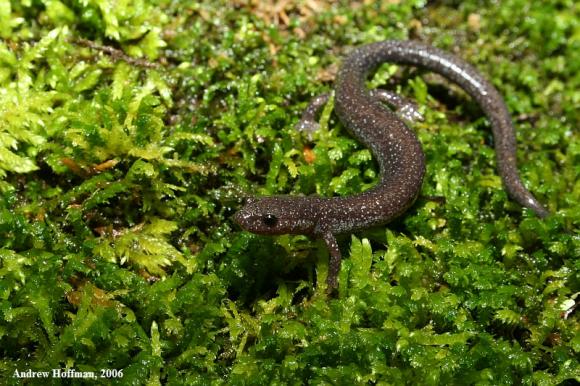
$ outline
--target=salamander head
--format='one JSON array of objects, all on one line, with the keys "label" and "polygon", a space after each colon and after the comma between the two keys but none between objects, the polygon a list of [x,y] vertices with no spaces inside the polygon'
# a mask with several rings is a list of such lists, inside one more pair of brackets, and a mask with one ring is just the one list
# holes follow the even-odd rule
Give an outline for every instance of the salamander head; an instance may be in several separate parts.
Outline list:
[{"label": "salamander head", "polygon": [[251,198],[247,199],[243,207],[234,215],[233,219],[237,223],[244,229],[253,233],[268,235],[295,234],[313,234],[316,224],[315,215],[307,198],[303,197],[279,196],[269,196],[271,197]]}]

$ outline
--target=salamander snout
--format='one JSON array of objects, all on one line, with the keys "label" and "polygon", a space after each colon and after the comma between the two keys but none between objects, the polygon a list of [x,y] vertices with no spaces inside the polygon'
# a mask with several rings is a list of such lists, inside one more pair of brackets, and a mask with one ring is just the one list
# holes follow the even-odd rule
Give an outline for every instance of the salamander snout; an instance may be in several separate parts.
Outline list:
[{"label": "salamander snout", "polygon": [[233,216],[233,220],[245,230],[259,234],[269,235],[292,234],[309,234],[313,232],[315,223],[309,210],[304,205],[304,201],[300,197],[278,196],[270,196],[272,197],[252,198],[248,199],[242,208]]}]

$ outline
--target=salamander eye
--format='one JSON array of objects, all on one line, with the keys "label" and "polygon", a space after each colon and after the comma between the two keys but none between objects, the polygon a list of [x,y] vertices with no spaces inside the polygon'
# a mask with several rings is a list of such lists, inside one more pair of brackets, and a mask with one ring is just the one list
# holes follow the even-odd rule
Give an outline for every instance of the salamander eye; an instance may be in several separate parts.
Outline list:
[{"label": "salamander eye", "polygon": [[265,225],[269,227],[274,227],[278,223],[278,219],[275,215],[271,214],[267,214],[263,216],[262,220]]}]

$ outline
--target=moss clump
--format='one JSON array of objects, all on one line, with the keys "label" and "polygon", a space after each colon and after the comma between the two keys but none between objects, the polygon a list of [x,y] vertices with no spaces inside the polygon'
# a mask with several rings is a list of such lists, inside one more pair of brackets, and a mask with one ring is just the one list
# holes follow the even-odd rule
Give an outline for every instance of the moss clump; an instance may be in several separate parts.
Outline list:
[{"label": "moss clump", "polygon": [[[509,0],[492,7],[473,1],[428,4],[424,1],[359,2],[339,5],[323,2],[286,2],[283,9],[270,2],[180,1],[30,0],[0,2],[0,376],[2,383],[20,384],[15,372],[73,368],[79,371],[124,370],[118,384],[219,384],[298,384],[305,380],[315,384],[571,384],[580,379],[580,338],[577,306],[580,289],[580,172],[580,141],[577,130],[580,95],[580,11],[574,1],[532,2]],[[320,243],[301,236],[262,237],[239,231],[229,220],[244,193],[350,195],[372,186],[378,175],[370,153],[343,131],[328,105],[321,118],[321,128],[311,143],[292,128],[311,97],[329,90],[341,57],[352,47],[383,39],[417,38],[456,52],[479,67],[503,93],[516,123],[521,174],[529,187],[554,214],[543,222],[507,198],[497,174],[488,123],[464,93],[422,70],[384,65],[369,82],[372,87],[385,84],[418,101],[424,107],[425,122],[414,125],[424,145],[428,166],[422,196],[444,196],[446,201],[421,199],[397,222],[341,239],[347,258],[343,261],[338,298],[327,299],[324,288],[328,254]]]}]

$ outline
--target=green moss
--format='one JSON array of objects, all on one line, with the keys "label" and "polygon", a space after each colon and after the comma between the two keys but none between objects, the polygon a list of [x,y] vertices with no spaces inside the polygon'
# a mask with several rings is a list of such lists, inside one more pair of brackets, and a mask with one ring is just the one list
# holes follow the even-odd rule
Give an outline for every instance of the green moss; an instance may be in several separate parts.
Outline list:
[{"label": "green moss", "polygon": [[[301,384],[304,380],[314,384],[572,384],[580,379],[580,326],[576,307],[580,290],[580,137],[578,133],[580,90],[580,10],[574,1],[435,2],[401,1],[343,3],[289,2],[277,12],[273,2],[212,1],[0,0],[0,355],[0,383],[19,384],[13,372],[73,368],[79,371],[124,370],[118,384]],[[344,252],[338,298],[327,298],[324,283],[329,262],[322,243],[302,236],[263,237],[239,231],[230,220],[244,194],[350,195],[372,186],[378,174],[370,152],[345,133],[328,103],[320,119],[321,128],[310,141],[293,128],[311,97],[330,90],[339,61],[353,46],[388,39],[420,38],[465,57],[489,77],[504,95],[517,127],[520,168],[524,182],[554,214],[543,222],[508,198],[497,175],[488,122],[464,93],[422,70],[383,65],[369,83],[371,87],[386,85],[418,101],[426,120],[413,125],[423,143],[428,165],[421,197],[405,215],[389,225],[340,239]]]}]

